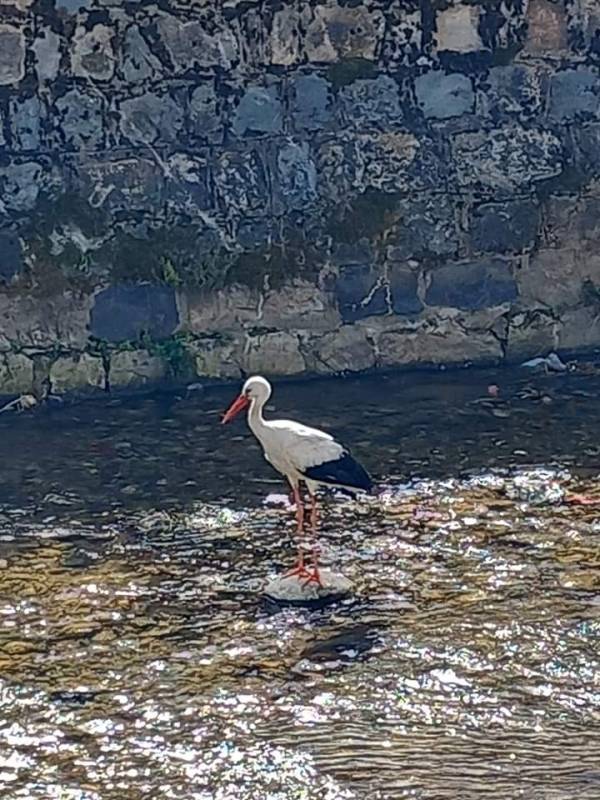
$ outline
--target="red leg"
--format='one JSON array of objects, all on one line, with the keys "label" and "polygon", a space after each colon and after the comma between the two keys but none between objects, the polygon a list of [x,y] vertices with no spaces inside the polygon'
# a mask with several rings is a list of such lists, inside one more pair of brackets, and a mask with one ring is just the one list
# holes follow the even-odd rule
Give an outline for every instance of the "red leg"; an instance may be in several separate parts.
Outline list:
[{"label": "red leg", "polygon": [[319,548],[317,540],[317,526],[318,522],[317,503],[316,495],[311,495],[311,513],[310,517],[311,525],[312,561],[312,569],[306,582],[307,584],[312,582],[316,583],[320,586],[322,586],[321,578],[319,568],[319,563],[318,559],[319,555]]},{"label": "red leg", "polygon": [[286,577],[297,575],[301,577],[306,577],[310,575],[304,563],[304,553],[302,547],[302,538],[304,531],[304,507],[298,485],[293,488],[293,497],[296,507],[297,532],[298,538],[298,553],[296,562],[294,567],[283,575]]}]

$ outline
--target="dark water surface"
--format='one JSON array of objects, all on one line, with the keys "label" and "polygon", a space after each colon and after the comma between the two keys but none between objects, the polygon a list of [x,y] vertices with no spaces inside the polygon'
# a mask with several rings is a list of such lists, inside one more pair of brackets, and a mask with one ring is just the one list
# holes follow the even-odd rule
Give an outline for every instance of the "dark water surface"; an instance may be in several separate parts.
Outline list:
[{"label": "dark water surface", "polygon": [[[293,558],[291,511],[264,502],[267,495],[286,491],[264,460],[242,422],[220,428],[218,418],[232,391],[216,390],[67,406],[31,416],[0,416],[0,797],[4,800],[330,800],[360,798],[583,800],[600,799],[600,506],[573,504],[568,493],[600,498],[600,378],[472,371],[281,385],[273,399],[273,413],[326,427],[348,443],[382,485],[381,496],[356,503],[329,498],[322,537],[324,557],[356,583],[356,597],[319,611],[273,609],[260,600],[260,588]],[[489,383],[500,384],[498,401],[485,395]]]}]

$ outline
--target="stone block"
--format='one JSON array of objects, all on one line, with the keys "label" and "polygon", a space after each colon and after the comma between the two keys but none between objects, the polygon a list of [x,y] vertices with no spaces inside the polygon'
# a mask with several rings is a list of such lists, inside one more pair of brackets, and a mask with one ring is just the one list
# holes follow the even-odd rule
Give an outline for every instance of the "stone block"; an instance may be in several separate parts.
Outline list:
[{"label": "stone block", "polygon": [[270,207],[270,191],[267,167],[263,155],[258,150],[250,149],[244,149],[239,151],[227,151],[221,154],[215,164],[213,174],[217,200],[224,213],[230,216],[248,217],[248,215],[265,216]]},{"label": "stone block", "polygon": [[41,84],[51,82],[57,77],[61,58],[60,47],[60,37],[50,28],[46,28],[40,30],[33,42],[32,49],[35,55],[35,70]]},{"label": "stone block", "polygon": [[25,75],[25,54],[26,50],[24,34],[22,30],[14,26],[7,24],[0,24],[0,85],[7,85],[16,84],[22,80]]},{"label": "stone block", "polygon": [[423,307],[418,295],[418,281],[416,273],[409,268],[394,264],[389,271],[389,283],[391,295],[392,308],[395,314],[404,315],[412,315],[420,313]]},{"label": "stone block", "polygon": [[557,338],[559,324],[556,317],[551,313],[540,309],[533,309],[510,316],[506,346],[506,359],[510,362],[518,362],[550,352],[557,348]]},{"label": "stone block", "polygon": [[277,148],[275,174],[277,178],[273,187],[273,212],[278,215],[287,210],[303,211],[318,199],[317,184],[317,169],[307,142],[295,142],[289,138]]},{"label": "stone block", "polygon": [[290,66],[299,62],[301,57],[301,47],[302,31],[306,22],[307,14],[302,12],[296,7],[292,5],[284,5],[274,13],[270,36],[271,63],[280,66]]},{"label": "stone block", "polygon": [[220,115],[214,82],[209,81],[195,88],[191,94],[189,110],[192,136],[211,143],[219,143],[223,141],[224,129],[223,122]]},{"label": "stone block", "polygon": [[134,388],[158,382],[165,378],[168,372],[166,361],[158,356],[150,354],[147,350],[140,349],[136,350],[127,350],[113,353],[110,357],[109,378],[110,388]]},{"label": "stone block", "polygon": [[185,295],[186,319],[185,327],[192,332],[199,334],[218,333],[224,331],[240,331],[247,326],[263,324],[258,318],[261,299],[259,291],[240,285],[234,285],[225,289],[212,292],[198,291],[187,291]]},{"label": "stone block", "polygon": [[162,171],[158,170],[155,160],[139,154],[135,156],[117,156],[113,158],[96,156],[92,158],[81,156],[74,163],[74,181],[77,191],[85,197],[94,209],[103,209],[114,213],[124,211],[134,212],[139,211],[153,211],[157,213],[163,209],[166,201],[165,177]]},{"label": "stone block", "polygon": [[385,26],[385,17],[381,11],[369,8],[362,4],[354,6],[342,4],[331,0],[324,4],[315,6],[312,12],[311,18],[307,21],[303,41],[303,49],[309,61],[318,62],[331,62],[340,59],[362,58],[368,60],[374,60],[383,37]]},{"label": "stone block", "polygon": [[550,78],[550,88],[548,112],[550,117],[559,122],[570,119],[589,118],[597,118],[600,110],[600,80],[597,70],[585,67],[575,69],[568,69],[553,73]]},{"label": "stone block", "polygon": [[418,62],[423,50],[423,15],[421,7],[413,7],[403,4],[389,4],[386,8],[386,24],[382,52],[382,62],[391,65],[407,66]]},{"label": "stone block", "polygon": [[267,327],[279,328],[285,330],[329,331],[337,327],[340,323],[340,315],[327,294],[314,284],[301,280],[297,280],[279,289],[269,291],[265,294],[258,319],[258,323]]},{"label": "stone block", "polygon": [[0,231],[0,282],[9,282],[21,271],[23,262],[21,242],[18,235],[11,231]]},{"label": "stone block", "polygon": [[385,367],[414,365],[419,364],[445,364],[470,362],[481,363],[500,363],[503,357],[501,342],[491,329],[469,327],[468,321],[458,316],[430,317],[417,320],[410,326],[406,326],[399,330],[384,331],[377,339],[378,364]]},{"label": "stone block", "polygon": [[335,294],[343,322],[350,322],[370,316],[389,313],[386,296],[387,289],[370,264],[350,264],[340,268],[335,287]]},{"label": "stone block", "polygon": [[124,36],[122,48],[122,71],[125,81],[130,84],[135,82],[152,80],[160,77],[163,73],[162,65],[158,58],[151,51],[141,29],[138,25],[134,24],[128,27]]},{"label": "stone block", "polygon": [[457,134],[453,139],[452,148],[459,185],[473,189],[510,192],[534,185],[538,182],[560,175],[563,169],[563,155],[561,143],[553,133],[547,130],[506,125],[488,132],[470,132]]},{"label": "stone block", "polygon": [[427,305],[450,307],[466,310],[474,310],[497,306],[516,300],[518,295],[517,285],[508,262],[493,258],[486,260],[454,263],[436,269],[431,274],[425,301]]},{"label": "stone block", "polygon": [[5,353],[0,355],[0,394],[28,394],[32,392],[34,381],[34,368],[33,361],[22,354],[16,353]]},{"label": "stone block", "polygon": [[184,108],[168,94],[161,95],[149,92],[139,96],[130,98],[121,102],[120,107],[121,120],[120,125],[123,135],[133,143],[173,142],[177,140],[183,127],[184,119]]},{"label": "stone block", "polygon": [[459,4],[450,6],[437,12],[436,19],[436,31],[435,36],[437,52],[471,53],[481,50],[483,46],[479,32],[480,7],[473,4]]},{"label": "stone block", "polygon": [[101,93],[80,90],[73,88],[57,99],[54,105],[55,111],[53,115],[57,133],[58,140],[68,147],[77,150],[99,149],[104,144],[104,119],[106,110],[104,98]]},{"label": "stone block", "polygon": [[13,160],[5,167],[0,167],[0,212],[20,212],[32,210],[35,206],[41,189],[47,187],[47,177],[44,168],[40,163],[32,161],[25,161],[17,162]]},{"label": "stone block", "polygon": [[415,89],[417,100],[425,116],[434,119],[446,119],[474,112],[475,96],[471,79],[461,73],[453,73],[449,74],[441,71],[430,71],[416,78],[415,83]]},{"label": "stone block", "polygon": [[346,125],[363,129],[367,127],[376,127],[384,130],[397,125],[403,120],[404,116],[400,94],[400,86],[391,76],[381,75],[373,79],[359,79],[342,88],[339,92],[339,100]]},{"label": "stone block", "polygon": [[587,181],[593,177],[600,176],[600,125],[596,124],[591,124],[587,125],[575,125],[572,129],[572,134],[575,145],[575,158],[581,173]]},{"label": "stone block", "polygon": [[596,254],[587,254],[573,248],[557,248],[553,249],[542,249],[533,253],[528,261],[517,273],[520,297],[527,306],[542,305],[556,309],[577,305],[582,300],[584,284],[589,280],[600,286],[600,260]]},{"label": "stone block", "polygon": [[89,30],[80,25],[76,29],[70,46],[71,52],[71,61],[73,74],[81,78],[99,81],[108,81],[112,78],[116,61],[112,43],[115,33],[113,29],[103,24],[96,24]]},{"label": "stone block", "polygon": [[399,221],[386,236],[388,261],[401,262],[411,259],[429,259],[458,255],[459,241],[456,219],[456,212],[453,200],[446,194],[428,193],[406,199],[399,203],[397,210]]},{"label": "stone block", "polygon": [[240,379],[242,375],[242,369],[240,365],[240,361],[243,349],[241,339],[231,339],[220,336],[213,338],[202,338],[189,345],[193,356],[196,374],[200,377]]},{"label": "stone block", "polygon": [[322,337],[315,346],[316,360],[315,364],[317,372],[327,373],[352,372],[360,372],[374,367],[376,362],[374,349],[368,338],[364,329],[354,325],[344,325],[337,330]]},{"label": "stone block", "polygon": [[316,131],[327,127],[333,122],[333,109],[330,84],[325,78],[319,75],[310,73],[299,73],[292,77],[290,83],[290,111],[293,125],[296,131]]},{"label": "stone block", "polygon": [[513,252],[517,253],[531,248],[535,243],[540,223],[540,209],[533,201],[524,200],[504,203],[492,203],[479,206],[475,209],[471,223],[471,238],[474,249],[480,252],[501,253]]},{"label": "stone block", "polygon": [[300,344],[298,336],[285,332],[272,332],[248,337],[241,359],[241,364],[245,374],[286,375],[300,374],[306,371],[306,366],[304,358],[300,350]]},{"label": "stone block", "polygon": [[102,390],[106,389],[106,378],[103,360],[99,357],[83,353],[77,355],[60,357],[50,365],[49,377],[53,393],[60,394],[71,391],[95,389]]},{"label": "stone block", "polygon": [[560,316],[560,322],[557,333],[557,349],[566,350],[574,350],[582,348],[597,348],[600,344],[600,310],[597,305],[592,306],[581,306],[577,308],[565,310]]},{"label": "stone block", "polygon": [[510,115],[518,115],[529,118],[541,115],[543,109],[545,97],[545,88],[543,84],[542,73],[534,68],[522,65],[511,64],[502,66],[493,67],[489,73],[479,97],[479,103],[482,114],[491,115],[494,119]]},{"label": "stone block", "polygon": [[184,72],[201,68],[218,68],[230,71],[239,58],[237,41],[232,28],[228,26],[221,26],[211,5],[208,15],[205,19],[193,19],[186,21],[182,18],[167,14],[160,16],[156,23],[158,34],[168,54],[176,72]]},{"label": "stone block", "polygon": [[9,350],[14,347],[36,349],[50,349],[59,345],[64,348],[83,349],[87,343],[91,298],[77,293],[66,293],[57,295],[49,295],[40,300],[37,296],[27,295],[7,296],[0,293],[0,350]]},{"label": "stone block", "polygon": [[283,128],[283,109],[280,97],[280,90],[278,85],[270,86],[250,86],[242,96],[233,116],[232,129],[236,136],[243,137],[247,135],[276,134],[281,132]]},{"label": "stone block", "polygon": [[23,150],[38,150],[41,143],[41,127],[42,105],[38,96],[34,95],[18,101],[15,97],[10,104],[10,126],[14,149]]},{"label": "stone block", "polygon": [[179,214],[185,213],[191,218],[199,216],[201,221],[205,221],[202,211],[212,208],[214,204],[207,160],[202,154],[194,155],[183,152],[178,152],[169,156],[166,160],[166,172],[168,177],[165,182],[167,205],[169,209]]},{"label": "stone block", "polygon": [[90,331],[94,337],[111,342],[135,341],[144,333],[156,339],[164,338],[174,333],[179,324],[179,320],[174,290],[170,286],[144,284],[140,285],[128,285],[112,286],[99,292],[95,297],[91,314]]},{"label": "stone block", "polygon": [[561,1],[551,0],[529,0],[526,14],[527,32],[525,44],[525,52],[534,55],[542,55],[548,53],[554,53],[566,49],[568,41],[567,32],[567,20],[564,6]]}]

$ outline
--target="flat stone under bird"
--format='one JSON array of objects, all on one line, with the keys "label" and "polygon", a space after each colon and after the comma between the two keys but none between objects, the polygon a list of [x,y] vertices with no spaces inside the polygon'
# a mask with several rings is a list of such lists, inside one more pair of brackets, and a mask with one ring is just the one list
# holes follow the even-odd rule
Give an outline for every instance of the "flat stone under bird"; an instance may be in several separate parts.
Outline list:
[{"label": "flat stone under bird", "polygon": [[[352,493],[373,491],[373,483],[367,472],[352,456],[348,450],[328,433],[292,420],[282,419],[265,421],[262,410],[273,392],[270,383],[262,376],[252,376],[245,382],[241,392],[223,415],[222,424],[228,423],[241,412],[246,410],[249,427],[262,446],[266,460],[287,479],[291,486],[296,507],[297,529],[299,537],[297,562],[287,575],[296,575],[321,585],[317,549],[315,540],[317,524],[317,503],[316,492],[319,486],[335,487]],[[305,563],[301,541],[304,531],[305,512],[300,489],[302,482],[306,485],[311,501],[310,519],[313,536],[312,563],[309,568]]]}]

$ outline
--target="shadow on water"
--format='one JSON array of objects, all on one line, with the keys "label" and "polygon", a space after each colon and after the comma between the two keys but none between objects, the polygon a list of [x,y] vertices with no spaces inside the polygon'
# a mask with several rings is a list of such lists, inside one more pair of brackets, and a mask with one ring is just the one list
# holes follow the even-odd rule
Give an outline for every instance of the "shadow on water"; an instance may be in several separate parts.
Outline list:
[{"label": "shadow on water", "polygon": [[[264,503],[266,495],[285,491],[242,424],[222,429],[217,422],[231,392],[216,390],[67,406],[34,416],[0,420],[0,796],[9,800],[134,800],[177,797],[187,800],[354,798],[531,798],[549,800],[600,798],[600,699],[599,674],[600,506],[568,503],[570,493],[595,498],[600,467],[598,377],[532,377],[517,373],[489,371],[414,375],[282,385],[274,395],[272,412],[326,427],[349,443],[382,485],[381,495],[358,503],[329,499],[322,538],[325,560],[340,566],[358,589],[355,596],[323,609],[275,608],[261,600],[260,590],[291,558],[293,523],[286,509]],[[486,395],[490,383],[500,384],[499,399]]]}]

